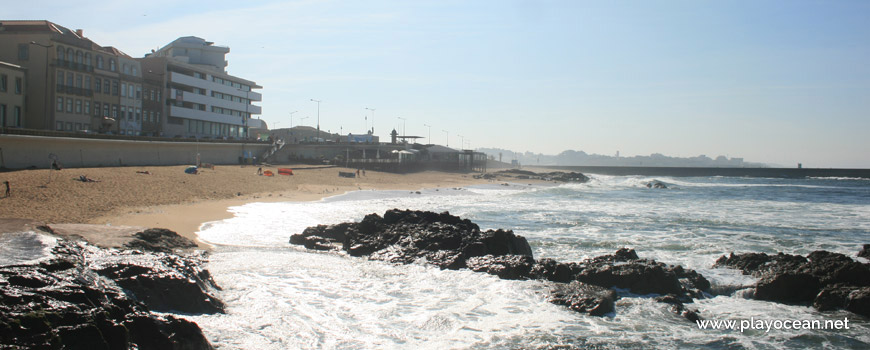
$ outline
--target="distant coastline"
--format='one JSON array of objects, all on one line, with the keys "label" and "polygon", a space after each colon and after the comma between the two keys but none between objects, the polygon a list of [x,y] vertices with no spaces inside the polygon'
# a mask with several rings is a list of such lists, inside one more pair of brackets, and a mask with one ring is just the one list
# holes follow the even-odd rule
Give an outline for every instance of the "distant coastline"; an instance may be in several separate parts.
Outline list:
[{"label": "distant coastline", "polygon": [[546,166],[530,166],[524,167],[530,169],[541,168],[594,174],[624,176],[628,175],[690,177],[705,176],[754,177],[777,178],[796,178],[819,177],[846,178],[855,178],[870,179],[870,169],[800,168],[723,168],[701,167],[651,167],[629,166],[563,166],[550,165]]}]

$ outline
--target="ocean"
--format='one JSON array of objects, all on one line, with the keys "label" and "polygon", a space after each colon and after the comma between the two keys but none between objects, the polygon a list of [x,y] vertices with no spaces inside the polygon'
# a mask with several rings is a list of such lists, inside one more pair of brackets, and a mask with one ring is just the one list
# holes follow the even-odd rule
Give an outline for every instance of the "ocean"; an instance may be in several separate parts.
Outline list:
[{"label": "ocean", "polygon": [[[804,254],[821,249],[853,256],[870,241],[870,180],[839,178],[786,179],[719,177],[656,177],[670,188],[653,190],[644,186],[652,177],[591,175],[592,180],[584,184],[539,185],[498,183],[464,188],[439,188],[419,191],[357,191],[314,202],[254,203],[232,208],[233,218],[203,225],[198,237],[214,246],[207,266],[222,289],[217,295],[229,306],[225,315],[184,316],[198,323],[217,349],[466,349],[631,348],[780,349],[787,348],[870,348],[870,321],[846,311],[818,312],[814,308],[747,299],[747,287],[756,280],[735,270],[711,268],[717,258],[730,253],[754,252]],[[331,252],[316,252],[288,244],[289,236],[310,226],[360,220],[368,213],[382,214],[392,208],[448,212],[476,222],[483,229],[509,229],[527,238],[536,257],[570,262],[612,253],[623,246],[635,249],[640,257],[697,270],[711,281],[715,290],[733,292],[698,300],[686,305],[708,320],[820,321],[848,319],[849,329],[750,329],[744,330],[704,329],[670,311],[668,306],[649,297],[622,293],[615,312],[602,318],[580,314],[547,302],[548,282],[502,280],[490,275],[463,270],[453,271],[422,265],[397,265]]]}]

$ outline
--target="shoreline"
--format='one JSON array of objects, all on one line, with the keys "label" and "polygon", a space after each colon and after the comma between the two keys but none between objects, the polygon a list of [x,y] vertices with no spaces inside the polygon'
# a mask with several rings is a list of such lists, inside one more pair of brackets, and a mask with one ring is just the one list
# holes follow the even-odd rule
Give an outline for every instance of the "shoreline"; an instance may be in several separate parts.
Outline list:
[{"label": "shoreline", "polygon": [[[108,232],[126,227],[167,228],[198,243],[200,249],[210,249],[196,235],[202,224],[233,217],[228,208],[256,202],[308,202],[357,190],[419,190],[429,188],[462,187],[471,185],[492,183],[498,180],[475,179],[472,173],[452,173],[435,171],[401,174],[370,171],[364,176],[353,178],[338,177],[338,171],[353,172],[357,170],[338,167],[324,168],[309,168],[304,165],[281,165],[295,170],[293,176],[257,176],[257,166],[218,166],[213,169],[203,169],[198,176],[183,173],[185,166],[80,168],[55,171],[46,169],[24,170],[0,173],[0,181],[10,181],[12,189],[11,197],[0,197],[0,222],[22,219],[41,224],[88,224],[102,226],[99,231]],[[79,182],[79,174],[97,181],[93,182]],[[262,166],[263,170],[271,170],[276,173],[278,166]]]}]

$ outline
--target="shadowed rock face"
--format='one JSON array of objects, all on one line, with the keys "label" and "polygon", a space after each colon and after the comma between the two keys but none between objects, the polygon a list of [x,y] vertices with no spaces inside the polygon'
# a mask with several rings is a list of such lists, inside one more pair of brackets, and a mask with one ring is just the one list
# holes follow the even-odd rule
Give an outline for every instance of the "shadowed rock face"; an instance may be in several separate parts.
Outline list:
[{"label": "shadowed rock face", "polygon": [[128,248],[148,251],[170,253],[178,249],[187,249],[196,248],[197,244],[191,240],[184,237],[171,230],[159,228],[152,228],[133,234],[134,239],[124,245]]},{"label": "shadowed rock face", "polygon": [[769,255],[762,253],[733,254],[719,258],[713,267],[731,267],[760,278],[756,285],[755,298],[786,303],[811,304],[820,311],[843,309],[870,317],[870,266],[856,261],[842,254],[823,251],[815,251],[806,257],[786,254]]},{"label": "shadowed rock face", "polygon": [[551,259],[536,260],[526,239],[510,231],[492,230],[481,232],[478,226],[470,221],[448,214],[394,209],[386,212],[383,217],[376,214],[367,215],[360,223],[343,223],[335,225],[310,227],[290,238],[291,243],[319,250],[343,250],[354,256],[367,256],[371,259],[405,264],[421,261],[447,269],[465,268],[498,276],[503,279],[524,280],[535,279],[555,282],[551,297],[551,302],[567,306],[573,310],[600,316],[613,311],[613,303],[618,294],[608,288],[621,288],[635,294],[654,294],[667,295],[687,303],[695,297],[702,297],[704,291],[710,288],[709,282],[694,271],[639,258],[633,249],[622,249],[611,255],[602,256],[577,263],[561,263]]},{"label": "shadowed rock face", "polygon": [[[151,314],[148,304],[160,304],[151,302],[146,294],[135,292],[110,278],[124,279],[138,276],[140,284],[151,284],[162,291],[150,291],[156,293],[167,293],[189,301],[208,295],[202,289],[197,292],[186,290],[179,291],[175,285],[161,285],[159,276],[173,275],[186,278],[202,272],[192,267],[194,260],[180,263],[185,259],[180,257],[172,264],[159,260],[173,259],[160,255],[145,259],[123,257],[127,252],[108,251],[61,239],[53,250],[53,259],[39,264],[0,267],[0,344],[9,345],[13,348],[126,349],[213,349],[195,323],[168,315]],[[97,269],[92,269],[90,264],[98,260],[102,261]],[[111,256],[116,256],[126,263],[112,262]],[[106,271],[125,272],[114,276]],[[149,253],[134,253],[146,257]],[[191,308],[190,312],[204,312]],[[216,306],[210,311],[219,311]]]}]

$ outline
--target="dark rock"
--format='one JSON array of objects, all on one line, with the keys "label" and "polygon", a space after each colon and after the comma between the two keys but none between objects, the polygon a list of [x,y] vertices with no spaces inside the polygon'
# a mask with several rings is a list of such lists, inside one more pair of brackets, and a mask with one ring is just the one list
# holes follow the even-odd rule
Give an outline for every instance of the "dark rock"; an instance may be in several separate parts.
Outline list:
[{"label": "dark rock", "polygon": [[102,254],[98,259],[92,259],[91,268],[99,274],[111,279],[152,310],[164,312],[177,312],[197,314],[224,313],[224,304],[207,291],[218,289],[209,272],[200,268],[202,261],[192,256],[183,257],[178,255],[158,253],[150,254],[141,254],[131,251],[122,251],[109,254]]},{"label": "dark rock", "polygon": [[847,310],[866,317],[870,317],[870,287],[861,287],[863,288],[856,289],[851,292],[847,298],[845,308]]},{"label": "dark rock", "polygon": [[870,244],[865,244],[864,243],[863,248],[857,255],[859,257],[865,258],[866,259],[870,259]]},{"label": "dark rock", "polygon": [[[493,230],[482,232],[478,226],[470,221],[448,214],[394,209],[386,212],[383,217],[369,213],[360,223],[344,223],[335,225],[310,227],[290,238],[292,244],[303,245],[311,249],[337,249],[338,245],[351,256],[366,256],[370,259],[404,264],[423,262],[445,269],[458,269],[465,268],[498,276],[504,279],[539,279],[562,283],[579,282],[608,289],[613,287],[626,289],[635,294],[673,294],[687,300],[702,296],[710,287],[709,282],[695,271],[639,258],[634,249],[619,249],[615,254],[602,256],[579,263],[560,263],[551,259],[535,260],[527,240],[511,231]],[[597,308],[584,306],[577,295],[568,293],[573,296],[555,298],[568,305],[579,305],[573,309],[592,310]]]},{"label": "dark rock", "polygon": [[101,277],[88,266],[95,254],[114,254],[108,251],[61,239],[53,250],[54,256],[47,262],[31,265],[0,267],[0,343],[2,348],[26,349],[213,349],[195,323],[168,315],[160,316],[152,314],[146,305],[139,302],[113,281]]},{"label": "dark rock", "polygon": [[649,188],[656,189],[668,189],[668,187],[665,183],[658,180],[653,180],[646,183],[645,186]]},{"label": "dark rock", "polygon": [[480,257],[472,257],[466,260],[466,264],[469,269],[478,272],[485,272],[494,275],[496,275],[502,279],[517,280],[528,279],[532,278],[531,269],[535,265],[535,261],[531,256],[523,255],[503,255],[499,256],[488,255]]},{"label": "dark rock", "polygon": [[134,234],[134,239],[124,245],[131,249],[138,249],[146,251],[171,253],[177,249],[190,249],[198,246],[195,242],[182,236],[171,230],[158,228],[151,228],[141,232]]},{"label": "dark rock", "polygon": [[554,284],[549,297],[549,301],[558,305],[563,305],[572,310],[583,313],[587,313],[594,316],[603,316],[614,311],[614,303],[618,298],[617,293],[613,290],[576,281],[569,283],[558,283]]},{"label": "dark rock", "polygon": [[591,180],[589,177],[581,173],[573,172],[566,173],[562,172],[553,172],[542,175],[554,181],[565,182],[570,182],[585,183]]},{"label": "dark rock", "polygon": [[[714,267],[731,267],[760,278],[755,287],[755,298],[785,303],[810,304],[822,311],[844,308],[848,309],[850,295],[870,285],[870,266],[860,263],[845,255],[826,251],[814,251],[805,257],[780,253],[775,255],[768,255],[763,253],[731,254],[728,258],[724,256],[718,259]],[[856,310],[862,309],[856,306]]]}]

